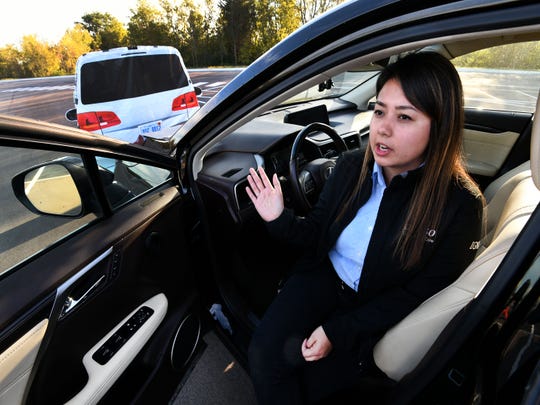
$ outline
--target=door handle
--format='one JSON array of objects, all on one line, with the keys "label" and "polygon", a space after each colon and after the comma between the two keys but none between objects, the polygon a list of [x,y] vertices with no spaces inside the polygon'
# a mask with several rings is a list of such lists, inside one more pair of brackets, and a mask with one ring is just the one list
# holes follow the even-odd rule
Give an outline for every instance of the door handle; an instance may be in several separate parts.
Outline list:
[{"label": "door handle", "polygon": [[101,284],[106,279],[106,275],[103,275],[93,284],[78,298],[73,298],[72,296],[68,296],[65,301],[60,315],[60,319],[67,315],[70,312],[80,303],[86,299],[92,292],[96,291]]}]

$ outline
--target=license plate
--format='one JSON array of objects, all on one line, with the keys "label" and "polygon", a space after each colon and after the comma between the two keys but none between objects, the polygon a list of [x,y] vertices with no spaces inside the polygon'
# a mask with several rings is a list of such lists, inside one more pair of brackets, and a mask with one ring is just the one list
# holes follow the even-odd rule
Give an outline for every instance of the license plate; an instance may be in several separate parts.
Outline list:
[{"label": "license plate", "polygon": [[162,125],[161,121],[157,121],[151,123],[139,126],[139,131],[140,135],[147,135],[155,133],[160,132],[162,128],[161,123]]}]

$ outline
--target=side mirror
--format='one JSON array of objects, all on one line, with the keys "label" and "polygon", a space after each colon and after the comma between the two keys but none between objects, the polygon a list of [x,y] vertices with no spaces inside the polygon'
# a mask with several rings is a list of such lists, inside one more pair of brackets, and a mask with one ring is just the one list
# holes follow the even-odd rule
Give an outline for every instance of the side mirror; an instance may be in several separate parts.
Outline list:
[{"label": "side mirror", "polygon": [[202,89],[198,87],[195,86],[194,89],[197,96],[201,95],[202,93]]},{"label": "side mirror", "polygon": [[66,110],[65,116],[66,120],[73,122],[73,121],[77,121],[77,111],[75,108],[67,111]]},{"label": "side mirror", "polygon": [[66,217],[81,217],[91,210],[84,206],[82,196],[86,196],[91,188],[84,167],[68,161],[59,160],[43,164],[26,170],[16,175],[12,180],[12,188],[17,199],[28,209],[36,214]]}]

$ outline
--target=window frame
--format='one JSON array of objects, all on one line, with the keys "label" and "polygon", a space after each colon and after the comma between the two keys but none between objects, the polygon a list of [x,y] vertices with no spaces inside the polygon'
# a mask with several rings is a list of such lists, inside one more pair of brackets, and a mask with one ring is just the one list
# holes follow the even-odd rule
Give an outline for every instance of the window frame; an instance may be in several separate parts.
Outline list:
[{"label": "window frame", "polygon": [[[83,225],[55,240],[51,243],[38,249],[4,269],[0,269],[0,281],[44,254],[54,249],[59,245],[101,222],[105,221],[114,214],[123,211],[123,208],[131,205],[145,196],[161,188],[177,184],[175,173],[177,167],[174,158],[142,150],[138,153],[120,153],[116,149],[126,145],[106,145],[111,147],[98,148],[90,146],[90,139],[86,145],[79,143],[60,142],[52,138],[42,137],[38,134],[32,134],[36,139],[28,138],[23,135],[0,134],[0,148],[16,148],[55,152],[63,154],[78,155],[81,159],[94,195],[100,215]],[[140,163],[171,171],[171,176],[164,182],[150,188],[146,191],[137,195],[125,203],[116,207],[112,207],[100,177],[98,164],[96,158],[101,156],[129,161],[135,163]],[[6,182],[7,187],[11,186],[11,179],[17,173],[10,173]],[[28,169],[36,165],[28,165]],[[103,141],[108,144],[108,140]],[[27,210],[23,206],[22,210]]]}]

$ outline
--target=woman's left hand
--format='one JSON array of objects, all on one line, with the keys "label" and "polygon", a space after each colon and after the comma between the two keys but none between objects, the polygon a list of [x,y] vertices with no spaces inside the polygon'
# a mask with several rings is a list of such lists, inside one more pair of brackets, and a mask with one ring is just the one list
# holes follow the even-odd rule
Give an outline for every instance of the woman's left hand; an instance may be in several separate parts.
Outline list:
[{"label": "woman's left hand", "polygon": [[302,355],[306,361],[316,361],[321,359],[325,357],[329,354],[332,349],[332,344],[326,335],[321,325],[314,330],[309,338],[305,339],[302,344]]}]

